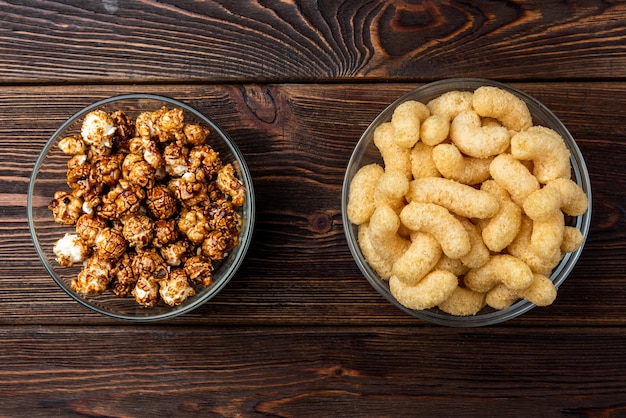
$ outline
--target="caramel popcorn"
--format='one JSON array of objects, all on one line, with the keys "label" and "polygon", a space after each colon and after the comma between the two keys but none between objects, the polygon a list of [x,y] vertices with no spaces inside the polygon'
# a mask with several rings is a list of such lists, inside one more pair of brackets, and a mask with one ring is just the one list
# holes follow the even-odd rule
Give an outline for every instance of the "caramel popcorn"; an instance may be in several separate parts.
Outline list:
[{"label": "caramel popcorn", "polygon": [[76,232],[82,242],[91,247],[95,245],[97,238],[102,230],[107,226],[107,222],[101,217],[86,213],[81,215],[76,222]]},{"label": "caramel popcorn", "polygon": [[157,185],[147,191],[146,201],[146,205],[152,216],[158,219],[167,219],[174,215],[177,211],[177,201],[174,195],[167,187],[161,185]]},{"label": "caramel popcorn", "polygon": [[111,115],[104,111],[100,110],[96,110],[89,113],[85,118],[81,131],[81,137],[86,144],[99,147],[112,148],[112,139],[117,129],[113,122]]},{"label": "caramel popcorn", "polygon": [[77,234],[66,233],[55,245],[53,251],[57,258],[57,261],[60,265],[69,267],[74,265],[74,264],[83,262],[89,255],[89,248],[80,238]]},{"label": "caramel popcorn", "polygon": [[69,156],[66,180],[71,191],[57,191],[49,205],[56,223],[75,227],[75,232],[67,234],[56,242],[53,249],[59,264],[66,267],[82,264],[81,270],[71,283],[71,289],[83,295],[98,294],[108,291],[119,297],[132,296],[143,307],[152,307],[161,301],[170,306],[178,305],[204,287],[213,284],[214,263],[221,261],[239,242],[241,218],[238,208],[244,205],[246,188],[237,177],[231,164],[223,165],[219,155],[208,143],[209,129],[197,124],[184,122],[184,110],[163,107],[152,112],[146,111],[134,119],[121,110],[107,112],[100,110],[92,111],[85,117],[80,133],[62,139],[59,143],[60,150]]},{"label": "caramel popcorn", "polygon": [[75,155],[84,154],[86,149],[86,145],[83,140],[81,135],[72,135],[74,136],[69,136],[62,139],[59,143],[59,147],[63,153],[71,155]]},{"label": "caramel popcorn", "polygon": [[153,237],[153,222],[148,216],[140,214],[134,214],[127,217],[122,220],[123,226],[122,232],[123,236],[129,245],[137,249],[141,249],[148,246],[151,242]]},{"label": "caramel popcorn", "polygon": [[108,288],[110,275],[111,275],[111,264],[94,256],[87,260],[83,267],[76,278],[71,281],[71,289],[84,294],[99,294],[104,292]]},{"label": "caramel popcorn", "polygon": [[56,222],[60,224],[69,225],[74,225],[82,213],[82,202],[80,198],[68,192],[63,191],[59,191],[54,194],[53,199],[48,206],[48,207],[53,213]]},{"label": "caramel popcorn", "polygon": [[172,272],[167,280],[161,283],[159,290],[161,298],[169,305],[175,306],[183,302],[188,296],[195,295],[195,291],[189,283],[188,278],[184,270],[180,269],[172,271]]},{"label": "caramel popcorn", "polygon": [[199,255],[186,258],[184,265],[184,269],[189,278],[192,283],[207,286],[211,284],[213,279],[213,266],[209,259]]}]

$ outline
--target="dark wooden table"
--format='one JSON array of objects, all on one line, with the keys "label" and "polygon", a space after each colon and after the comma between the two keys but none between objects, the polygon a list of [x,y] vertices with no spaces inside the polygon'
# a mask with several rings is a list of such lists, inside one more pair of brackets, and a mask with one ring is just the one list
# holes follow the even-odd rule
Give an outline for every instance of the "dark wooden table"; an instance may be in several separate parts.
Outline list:
[{"label": "dark wooden table", "polygon": [[[353,1],[80,1],[10,0],[0,4],[0,416],[80,416],[103,417],[158,416],[542,416],[603,417],[626,416],[626,123],[626,4],[622,1]],[[402,313],[377,294],[360,273],[347,247],[342,226],[340,197],[344,171],[354,145],[371,120],[395,98],[424,83],[448,77],[482,77],[507,82],[530,93],[554,111],[571,131],[587,161],[593,189],[593,222],[584,253],[553,306],[535,309],[506,323],[482,328],[462,329],[433,326]],[[192,313],[165,322],[138,325],[101,316],[80,306],[55,285],[38,259],[27,227],[27,188],[37,155],[56,127],[85,105],[112,95],[136,92],[162,94],[190,103],[215,120],[235,140],[251,168],[257,199],[257,223],[251,248],[238,274],[215,299]]]}]

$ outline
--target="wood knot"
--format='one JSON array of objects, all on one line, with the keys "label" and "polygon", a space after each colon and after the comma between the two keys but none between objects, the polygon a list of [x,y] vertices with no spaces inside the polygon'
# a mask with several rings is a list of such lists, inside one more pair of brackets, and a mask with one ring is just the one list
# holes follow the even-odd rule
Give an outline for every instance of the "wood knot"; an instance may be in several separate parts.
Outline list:
[{"label": "wood knot", "polygon": [[277,110],[276,103],[268,87],[255,85],[249,85],[242,88],[242,94],[245,104],[258,119],[266,123],[274,123],[277,116]]},{"label": "wood knot", "polygon": [[594,229],[604,231],[617,230],[619,229],[626,211],[618,202],[613,202],[611,201],[598,199],[593,202],[594,218]]},{"label": "wood knot", "polygon": [[309,216],[309,223],[312,231],[319,233],[325,233],[331,230],[332,226],[332,221],[331,217],[327,214],[322,212],[316,212]]},{"label": "wood knot", "polygon": [[393,21],[395,29],[399,31],[414,31],[418,29],[425,29],[435,27],[441,25],[444,21],[442,14],[437,5],[431,2],[424,2],[419,4],[411,4],[405,3],[397,6],[396,12]]}]

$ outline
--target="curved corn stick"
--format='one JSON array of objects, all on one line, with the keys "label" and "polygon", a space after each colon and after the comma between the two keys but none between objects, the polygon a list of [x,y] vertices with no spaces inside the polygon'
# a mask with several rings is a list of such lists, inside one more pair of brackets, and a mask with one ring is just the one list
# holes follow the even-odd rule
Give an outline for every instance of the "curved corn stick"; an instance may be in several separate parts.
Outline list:
[{"label": "curved corn stick", "polygon": [[516,290],[526,289],[532,283],[532,272],[529,266],[517,258],[513,256],[505,254],[493,255],[488,262],[478,269],[472,269],[465,275],[464,279],[466,286],[475,291],[480,292],[488,292],[501,282],[511,289]]},{"label": "curved corn stick", "polygon": [[467,185],[472,185],[484,182],[490,177],[489,168],[491,162],[493,158],[481,158],[465,157],[454,144],[439,144],[432,149],[432,158],[437,169],[443,177],[454,180]]},{"label": "curved corn stick", "polygon": [[528,288],[518,291],[518,295],[523,298],[538,306],[547,306],[553,303],[557,295],[557,290],[552,281],[547,276],[535,273],[531,284]]},{"label": "curved corn stick", "polygon": [[487,220],[482,229],[482,237],[484,242],[488,249],[494,252],[500,252],[510,244],[519,232],[521,224],[522,213],[521,208],[510,199],[508,192],[496,182],[492,179],[482,183],[481,190],[488,192],[499,200],[500,207],[498,211],[494,216]]},{"label": "curved corn stick", "polygon": [[548,182],[543,188],[532,193],[524,202],[523,207],[526,214],[532,219],[536,221],[544,221],[550,218],[556,212],[560,210],[571,216],[580,216],[588,209],[588,199],[583,189],[570,179],[563,178],[559,178]]},{"label": "curved corn stick", "polygon": [[524,102],[513,94],[501,88],[490,86],[482,86],[474,91],[472,104],[477,113],[482,117],[491,117],[500,121],[504,127],[511,130],[520,131],[529,128],[532,124],[532,118],[528,108]]},{"label": "curved corn stick", "polygon": [[398,235],[398,230],[400,226],[400,220],[394,209],[388,206],[378,206],[375,210],[370,219],[368,233],[371,244],[378,254],[384,259],[393,264],[408,248],[411,243]]},{"label": "curved corn stick", "polygon": [[459,258],[469,253],[471,246],[470,240],[467,232],[459,220],[452,215],[448,210],[443,207],[436,204],[411,202],[403,208],[400,214],[400,218],[403,224],[414,231],[421,231],[430,233],[435,237],[441,246],[444,254],[452,258]]},{"label": "curved corn stick", "polygon": [[537,255],[531,248],[531,238],[533,226],[533,221],[529,218],[523,215],[520,227],[520,232],[507,248],[508,253],[522,260],[530,267],[533,272],[549,275],[553,268],[558,264],[562,257],[562,254],[556,253],[548,259],[545,259]]},{"label": "curved corn stick", "polygon": [[421,310],[431,308],[436,306],[448,298],[458,285],[457,277],[447,271],[438,270],[430,273],[424,277],[421,281],[414,285],[408,285],[394,275],[389,279],[390,293],[404,306],[410,309]]},{"label": "curved corn stick", "polygon": [[562,212],[558,211],[545,221],[533,221],[533,226],[531,236],[530,245],[533,252],[543,259],[560,258],[561,253],[560,249],[563,241],[564,233],[564,217]]},{"label": "curved corn stick", "polygon": [[450,137],[453,143],[465,154],[472,157],[480,158],[484,158],[500,154],[506,150],[510,144],[510,137],[509,130],[503,126],[482,126],[480,117],[475,111],[464,111],[457,115],[452,121],[450,128]]},{"label": "curved corn stick", "polygon": [[418,101],[408,100],[398,105],[392,114],[391,123],[394,129],[394,141],[399,147],[411,149],[420,139],[420,124],[431,114],[426,105]]},{"label": "curved corn stick", "polygon": [[375,206],[387,205],[395,209],[401,208],[404,204],[404,197],[409,189],[409,180],[401,173],[397,171],[386,171],[379,177],[374,190],[374,202]]},{"label": "curved corn stick", "polygon": [[470,289],[461,287],[457,287],[447,299],[438,305],[441,310],[449,314],[457,316],[467,316],[474,315],[480,311],[485,305],[485,293],[476,292]]},{"label": "curved corn stick", "polygon": [[423,143],[432,146],[439,144],[448,138],[450,126],[450,120],[444,116],[440,115],[431,115],[423,121],[420,127],[420,137]]},{"label": "curved corn stick", "polygon": [[396,276],[406,284],[413,285],[417,283],[427,274],[432,270],[439,260],[442,254],[441,246],[435,238],[430,234],[422,232],[417,232],[412,234],[411,239],[411,243],[407,250],[396,260],[392,267],[392,275]]},{"label": "curved corn stick", "polygon": [[369,236],[369,225],[366,223],[358,226],[358,244],[365,259],[368,264],[383,280],[387,280],[391,277],[392,263],[380,256],[376,250],[372,245]]},{"label": "curved corn stick", "polygon": [[539,182],[544,184],[557,178],[571,178],[571,172],[570,153],[560,135],[556,132],[548,128],[541,126],[533,126],[524,131],[518,133],[511,138],[511,155],[520,160],[532,160],[534,164],[533,173]]},{"label": "curved corn stick", "polygon": [[464,111],[472,109],[472,102],[473,92],[465,91],[459,91],[455,90],[447,92],[428,102],[427,105],[432,115],[438,115],[443,117],[449,121],[453,120],[458,114]]},{"label": "curved corn stick", "polygon": [[521,206],[529,195],[540,188],[538,180],[528,169],[523,163],[509,154],[500,154],[494,158],[490,166],[490,172],[493,179],[505,189],[510,195],[512,201]]},{"label": "curved corn stick", "polygon": [[411,168],[411,172],[414,179],[429,177],[441,177],[441,173],[438,171],[432,156],[433,147],[422,142],[418,142],[411,150],[410,156]]},{"label": "curved corn stick", "polygon": [[453,180],[442,178],[423,178],[410,181],[409,191],[406,197],[409,202],[435,203],[446,208],[455,213],[461,216],[469,218],[488,218],[497,213],[499,206],[497,199],[486,192],[478,190],[472,187]]},{"label": "curved corn stick", "polygon": [[350,221],[357,225],[367,222],[373,213],[375,208],[374,195],[374,191],[379,178],[383,175],[384,170],[380,165],[373,163],[360,168],[354,176],[350,183],[349,198],[347,205],[347,214]]},{"label": "curved corn stick", "polygon": [[410,153],[410,149],[400,147],[395,143],[394,136],[394,129],[389,121],[378,126],[375,130],[373,136],[373,140],[381,155],[386,170],[391,171],[398,171],[406,175],[407,179],[411,177]]}]

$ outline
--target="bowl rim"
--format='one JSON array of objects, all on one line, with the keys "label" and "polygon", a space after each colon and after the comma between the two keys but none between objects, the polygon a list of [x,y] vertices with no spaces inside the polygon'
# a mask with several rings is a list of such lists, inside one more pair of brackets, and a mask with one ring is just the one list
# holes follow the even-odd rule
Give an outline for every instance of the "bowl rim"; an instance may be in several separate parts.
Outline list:
[{"label": "bowl rim", "polygon": [[[434,324],[455,327],[476,327],[496,324],[515,318],[534,308],[536,305],[524,299],[520,299],[506,309],[469,316],[458,316],[426,310],[418,311],[403,306],[391,295],[388,286],[366,262],[357,241],[356,226],[349,221],[347,214],[347,204],[349,197],[350,182],[356,171],[356,162],[360,156],[359,151],[363,148],[377,126],[390,118],[392,112],[399,104],[429,90],[438,90],[436,96],[451,90],[459,90],[472,91],[481,86],[492,86],[501,88],[514,94],[525,102],[528,107],[542,119],[542,123],[559,132],[569,150],[573,177],[588,197],[588,207],[586,213],[575,218],[575,225],[583,234],[583,243],[576,251],[565,254],[563,258],[553,270],[550,277],[557,289],[561,286],[575,266],[582,252],[587,240],[591,222],[592,204],[591,183],[587,167],[580,149],[568,129],[552,111],[532,96],[508,84],[484,78],[448,78],[421,85],[401,95],[378,114],[365,130],[357,142],[350,157],[345,173],[342,188],[342,218],[345,237],[354,260],[362,274],[378,293],[402,311],[414,317]],[[555,126],[545,120],[551,118]]]},{"label": "bowl rim", "polygon": [[[30,234],[38,256],[48,273],[60,288],[73,299],[89,309],[106,316],[122,320],[137,322],[152,322],[173,318],[192,311],[204,304],[215,296],[227,285],[237,272],[244,260],[251,243],[256,219],[255,213],[256,209],[254,187],[251,174],[243,155],[231,137],[210,118],[196,108],[176,99],[167,96],[147,93],[133,93],[112,96],[92,103],[81,109],[65,120],[48,139],[37,157],[29,182],[27,196],[27,215]],[[46,156],[58,137],[69,125],[90,112],[104,105],[123,100],[153,100],[183,108],[185,113],[190,112],[209,126],[211,130],[219,135],[233,154],[241,172],[242,180],[246,186],[245,217],[239,243],[236,248],[238,254],[219,282],[214,281],[208,292],[192,300],[186,305],[172,307],[165,312],[153,315],[137,316],[115,313],[99,307],[69,289],[56,274],[53,267],[45,256],[37,235],[33,211],[33,201],[35,181]]]}]

